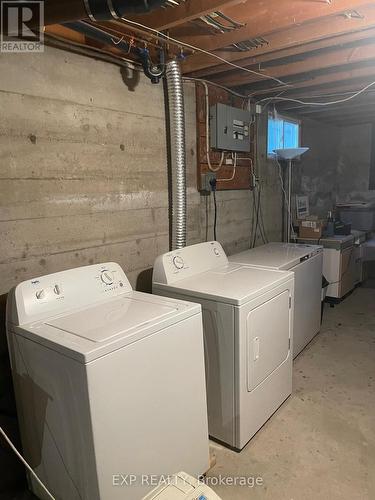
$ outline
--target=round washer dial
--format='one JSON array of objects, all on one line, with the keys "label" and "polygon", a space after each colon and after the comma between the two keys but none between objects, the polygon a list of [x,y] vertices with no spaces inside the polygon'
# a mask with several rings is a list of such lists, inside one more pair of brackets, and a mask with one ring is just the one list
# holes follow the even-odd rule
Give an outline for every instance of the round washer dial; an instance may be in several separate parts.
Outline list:
[{"label": "round washer dial", "polygon": [[173,262],[174,266],[178,269],[182,269],[184,266],[184,262],[182,258],[183,257],[178,256],[174,256],[176,257],[173,257]]},{"label": "round washer dial", "polygon": [[102,271],[100,276],[101,280],[104,284],[109,285],[113,284],[114,281],[113,274],[111,271],[105,270],[103,271]]}]

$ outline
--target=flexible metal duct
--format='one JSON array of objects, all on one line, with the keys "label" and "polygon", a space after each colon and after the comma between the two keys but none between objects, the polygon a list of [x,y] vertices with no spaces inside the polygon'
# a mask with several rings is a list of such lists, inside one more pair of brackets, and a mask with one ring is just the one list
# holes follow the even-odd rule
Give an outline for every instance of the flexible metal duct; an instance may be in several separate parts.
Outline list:
[{"label": "flexible metal duct", "polygon": [[172,249],[183,248],[186,244],[186,211],[187,207],[186,202],[186,160],[185,127],[184,98],[181,71],[179,63],[174,60],[166,64],[166,79],[168,103],[169,115],[170,143],[171,175],[170,174],[172,192],[170,197],[171,209]]}]

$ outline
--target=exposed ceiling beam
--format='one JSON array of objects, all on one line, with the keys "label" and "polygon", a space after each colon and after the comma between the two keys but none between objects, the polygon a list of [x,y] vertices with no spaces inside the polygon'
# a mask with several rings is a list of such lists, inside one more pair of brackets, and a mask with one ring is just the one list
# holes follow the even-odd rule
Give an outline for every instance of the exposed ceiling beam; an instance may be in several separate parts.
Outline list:
[{"label": "exposed ceiling beam", "polygon": [[[219,50],[216,54],[231,62],[236,62],[240,65],[252,64],[252,60],[256,63],[284,56],[278,53],[284,51],[289,54],[297,54],[305,51],[304,44],[324,44],[335,43],[335,37],[340,35],[365,37],[366,31],[361,31],[375,26],[375,3],[361,7],[360,14],[364,17],[357,19],[348,19],[343,16],[328,17],[300,26],[296,26],[281,32],[272,33],[266,37],[268,44],[246,52],[232,52],[228,50]],[[211,56],[199,53],[187,57],[182,65],[183,73],[198,77],[232,69],[229,65],[221,64]]]},{"label": "exposed ceiling beam", "polygon": [[[287,111],[288,113],[292,113],[295,115],[309,117],[313,118],[318,115],[327,116],[337,115],[342,116],[348,114],[353,114],[357,113],[368,114],[369,111],[374,112],[375,108],[375,102],[371,101],[366,103],[365,102],[359,103],[355,103],[353,99],[353,104],[343,103],[339,105],[330,105],[326,107],[312,107],[308,109],[306,108],[300,112],[296,109]],[[277,108],[279,112],[283,111]],[[375,114],[374,117],[375,120]]]},{"label": "exposed ceiling beam", "polygon": [[53,24],[45,27],[45,33],[51,35],[58,37],[65,40],[74,42],[76,43],[85,44],[87,38],[83,34],[68,28],[62,25],[57,24]]},{"label": "exposed ceiling beam", "polygon": [[[373,87],[355,97],[351,97],[350,93],[341,95],[338,93],[327,97],[325,96],[317,96],[317,100],[320,102],[325,102],[340,101],[347,98],[348,100],[339,104],[320,107],[312,107],[307,104],[306,105],[293,102],[282,102],[278,105],[278,109],[285,111],[304,114],[316,113],[327,110],[333,110],[337,108],[341,109],[346,108],[365,105],[375,103],[375,84]],[[309,101],[314,102],[314,98],[309,98],[304,102],[308,103]]]},{"label": "exposed ceiling beam", "polygon": [[[304,99],[313,99],[314,97],[318,98],[326,96],[332,96],[326,100],[335,100],[336,98],[345,97],[346,94],[353,93],[362,88],[369,83],[369,78],[365,79],[358,79],[341,82],[330,83],[320,86],[297,89],[293,91],[288,91],[285,96],[303,100]],[[285,107],[291,108],[300,106],[302,106],[294,103],[285,104]],[[375,93],[375,86],[373,90],[370,91]]]},{"label": "exposed ceiling beam", "polygon": [[305,60],[273,66],[265,69],[252,68],[258,72],[261,72],[263,76],[234,72],[222,78],[218,75],[212,80],[218,83],[228,86],[236,86],[261,81],[268,77],[287,78],[285,77],[321,70],[367,61],[375,60],[375,41],[360,46],[334,50],[330,52],[310,57],[307,56]]},{"label": "exposed ceiling beam", "polygon": [[135,21],[154,29],[161,30],[169,29],[175,27],[202,16],[224,8],[233,6],[245,2],[245,0],[188,0],[190,1],[183,2],[178,6],[159,9],[148,14],[127,17],[131,20]]},{"label": "exposed ceiling beam", "polygon": [[248,0],[244,3],[226,11],[232,17],[246,23],[243,27],[228,33],[218,34],[214,36],[208,32],[206,34],[180,37],[183,42],[192,43],[206,50],[214,50],[248,39],[260,36],[264,36],[268,33],[284,30],[293,26],[328,16],[332,16],[349,11],[357,10],[363,5],[367,5],[374,2],[359,0],[348,0],[322,1],[310,0],[306,1],[296,0],[269,0],[266,2],[263,0]]},{"label": "exposed ceiling beam", "polygon": [[[358,84],[358,90],[366,85],[366,81],[369,82],[375,79],[375,66],[368,67],[340,70],[324,75],[304,75],[304,80],[293,82],[293,89],[290,91],[304,89],[306,93],[310,92],[312,87],[315,92],[317,85],[321,88],[325,88],[324,85],[330,85],[329,91],[332,91],[332,85],[336,83],[340,85],[344,82],[348,84],[349,83]],[[239,91],[245,94],[251,94],[256,98],[266,94],[270,95],[280,92],[280,86],[266,87],[254,90],[249,86],[243,86],[238,88]],[[289,91],[287,91],[283,97],[289,97]]]},{"label": "exposed ceiling beam", "polygon": [[355,114],[341,115],[343,116],[338,115],[331,117],[324,115],[318,116],[314,116],[314,120],[339,125],[343,125],[347,126],[364,123],[371,123],[375,122],[375,115],[373,111],[371,113],[361,114],[353,113]]},{"label": "exposed ceiling beam", "polygon": [[[158,40],[151,34],[141,28],[128,25],[121,21],[113,20],[109,21],[104,21],[93,23],[89,23],[108,31],[114,32],[120,37],[125,36],[128,40],[132,38],[132,34],[134,33],[140,38],[144,41],[152,44],[158,43]],[[180,51],[180,44],[172,41],[168,44],[170,48],[174,48],[175,52]],[[173,49],[169,51],[173,54]]]}]

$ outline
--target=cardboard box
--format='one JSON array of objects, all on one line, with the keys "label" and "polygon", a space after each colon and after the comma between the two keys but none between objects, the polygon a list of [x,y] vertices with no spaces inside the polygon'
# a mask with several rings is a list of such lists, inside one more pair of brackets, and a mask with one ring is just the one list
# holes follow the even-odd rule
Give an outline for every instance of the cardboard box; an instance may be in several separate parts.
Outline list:
[{"label": "cardboard box", "polygon": [[297,221],[299,224],[299,238],[307,238],[318,239],[322,237],[324,229],[326,225],[326,221],[321,219],[315,219],[313,220],[307,219]]}]

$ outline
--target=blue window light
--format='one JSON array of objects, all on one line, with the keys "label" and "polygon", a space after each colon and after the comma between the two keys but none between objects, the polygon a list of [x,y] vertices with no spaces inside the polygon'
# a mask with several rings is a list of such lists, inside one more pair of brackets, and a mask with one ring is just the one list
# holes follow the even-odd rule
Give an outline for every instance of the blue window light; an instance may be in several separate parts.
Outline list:
[{"label": "blue window light", "polygon": [[268,157],[275,157],[274,150],[288,148],[295,148],[300,146],[300,122],[284,118],[280,116],[274,116],[269,113],[268,120],[268,130],[267,151]]}]

